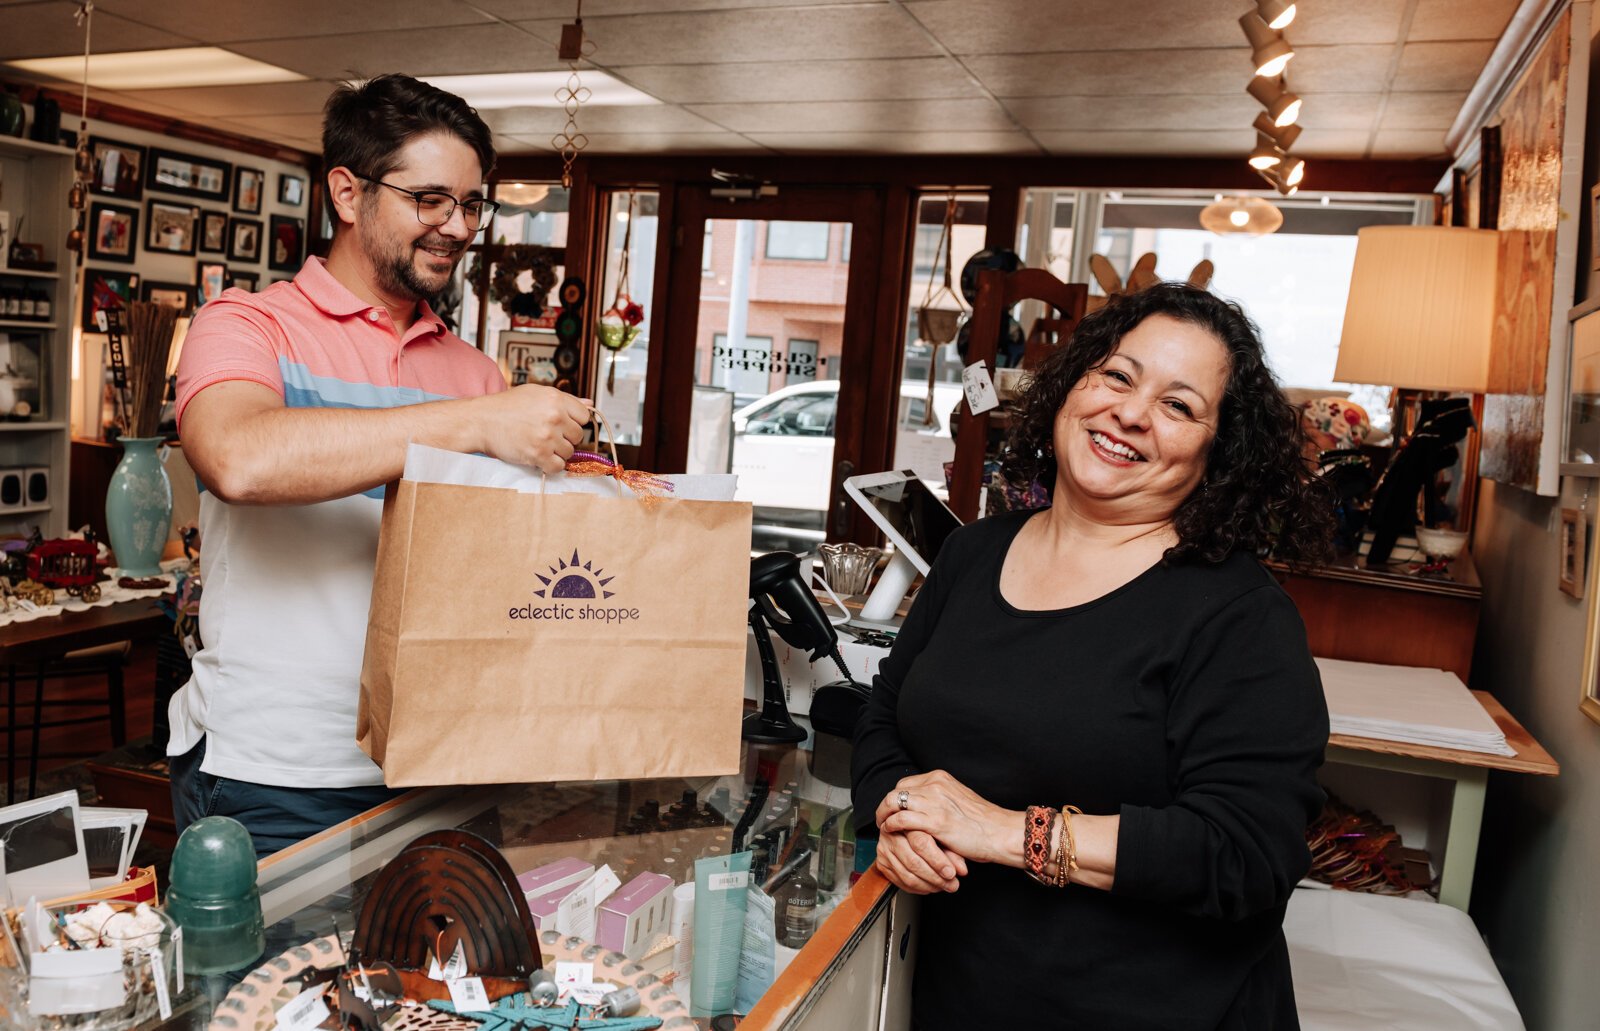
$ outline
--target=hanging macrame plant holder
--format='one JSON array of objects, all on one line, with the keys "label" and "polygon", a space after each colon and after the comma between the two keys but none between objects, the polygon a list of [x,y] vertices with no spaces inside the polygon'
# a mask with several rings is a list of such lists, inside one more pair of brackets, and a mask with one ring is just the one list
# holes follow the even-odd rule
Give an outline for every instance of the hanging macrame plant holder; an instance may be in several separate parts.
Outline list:
[{"label": "hanging macrame plant holder", "polygon": [[617,285],[611,305],[599,318],[597,332],[600,345],[609,352],[609,365],[606,384],[607,392],[615,394],[615,372],[617,355],[632,345],[641,333],[645,314],[643,307],[631,299],[629,271],[632,227],[635,216],[634,205],[634,193],[628,195],[627,217],[618,268]]},{"label": "hanging macrame plant holder", "polygon": [[[924,299],[918,310],[918,335],[921,340],[935,347],[949,343],[956,338],[961,318],[966,312],[953,289],[952,272],[953,239],[952,231],[956,207],[955,197],[948,200],[940,238]],[[938,282],[942,264],[942,284]]]}]

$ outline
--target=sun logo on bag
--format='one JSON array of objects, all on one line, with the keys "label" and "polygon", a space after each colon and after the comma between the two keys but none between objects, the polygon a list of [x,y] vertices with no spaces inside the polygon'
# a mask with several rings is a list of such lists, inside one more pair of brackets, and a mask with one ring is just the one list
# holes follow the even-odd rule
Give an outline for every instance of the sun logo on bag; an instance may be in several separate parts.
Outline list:
[{"label": "sun logo on bag", "polygon": [[549,567],[550,577],[535,573],[547,590],[537,590],[532,592],[537,596],[555,599],[593,599],[599,597],[610,599],[616,593],[604,589],[615,577],[603,577],[603,569],[593,569],[592,562],[582,561],[576,548],[570,561],[558,560],[559,567]]}]

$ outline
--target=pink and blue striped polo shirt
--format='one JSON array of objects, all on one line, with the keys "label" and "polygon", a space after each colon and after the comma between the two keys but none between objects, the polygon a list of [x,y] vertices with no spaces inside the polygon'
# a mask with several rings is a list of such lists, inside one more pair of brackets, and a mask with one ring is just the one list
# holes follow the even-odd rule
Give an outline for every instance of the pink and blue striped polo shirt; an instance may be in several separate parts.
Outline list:
[{"label": "pink and blue striped polo shirt", "polygon": [[[330,788],[382,784],[382,772],[355,744],[355,717],[384,490],[301,506],[241,506],[221,502],[201,485],[202,593],[200,625],[204,646],[193,658],[193,676],[170,704],[171,755],[184,754],[206,736],[205,773],[244,781],[282,786]],[[200,391],[222,381],[251,381],[278,391],[289,408],[391,408],[445,399],[478,396],[507,389],[495,362],[454,335],[424,303],[404,337],[397,337],[388,311],[357,298],[313,256],[291,283],[278,283],[255,295],[231,289],[199,311],[185,340],[178,370],[177,418]]]}]

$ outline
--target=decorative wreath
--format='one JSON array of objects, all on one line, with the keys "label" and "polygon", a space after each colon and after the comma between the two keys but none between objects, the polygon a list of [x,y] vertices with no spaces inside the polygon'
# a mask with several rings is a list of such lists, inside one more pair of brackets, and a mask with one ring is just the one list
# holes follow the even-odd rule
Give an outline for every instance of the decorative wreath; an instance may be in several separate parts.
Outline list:
[{"label": "decorative wreath", "polygon": [[[505,245],[494,262],[489,294],[490,301],[497,301],[508,316],[538,318],[543,314],[545,300],[556,283],[556,272],[550,249],[542,246],[529,244]],[[528,293],[519,289],[518,281],[523,271],[531,271],[533,287]]]}]

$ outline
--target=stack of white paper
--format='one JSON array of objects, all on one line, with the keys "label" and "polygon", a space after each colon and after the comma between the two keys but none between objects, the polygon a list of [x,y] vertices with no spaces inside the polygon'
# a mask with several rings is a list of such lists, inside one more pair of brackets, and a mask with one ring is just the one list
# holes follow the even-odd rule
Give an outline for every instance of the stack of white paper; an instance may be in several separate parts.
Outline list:
[{"label": "stack of white paper", "polygon": [[1490,716],[1457,676],[1443,670],[1393,666],[1317,658],[1326,698],[1333,733],[1506,756],[1516,755]]}]

